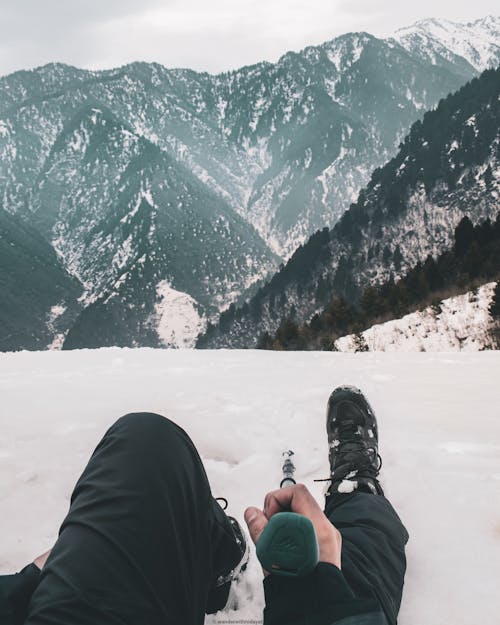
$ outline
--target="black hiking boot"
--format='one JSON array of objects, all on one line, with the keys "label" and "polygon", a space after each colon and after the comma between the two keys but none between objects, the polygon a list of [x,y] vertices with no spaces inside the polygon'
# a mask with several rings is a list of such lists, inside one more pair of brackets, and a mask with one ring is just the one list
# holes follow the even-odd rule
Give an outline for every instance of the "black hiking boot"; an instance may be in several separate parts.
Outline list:
[{"label": "black hiking boot", "polygon": [[[235,558],[225,571],[221,572],[212,582],[208,595],[206,607],[206,614],[213,614],[225,608],[237,609],[238,605],[237,594],[231,592],[232,583],[238,581],[245,570],[246,570],[249,558],[249,547],[243,531],[237,520],[234,517],[227,515],[234,537],[234,541],[236,546],[235,553]],[[227,501],[224,497],[216,498],[224,511],[227,506]],[[220,504],[221,501],[225,502],[225,505]]]},{"label": "black hiking boot", "polygon": [[376,494],[383,495],[383,491],[377,479],[382,463],[378,451],[378,430],[375,414],[362,393],[358,388],[350,386],[342,386],[335,389],[328,400],[327,415],[327,430],[329,446],[330,475],[331,483],[327,494],[351,492],[356,489]]}]

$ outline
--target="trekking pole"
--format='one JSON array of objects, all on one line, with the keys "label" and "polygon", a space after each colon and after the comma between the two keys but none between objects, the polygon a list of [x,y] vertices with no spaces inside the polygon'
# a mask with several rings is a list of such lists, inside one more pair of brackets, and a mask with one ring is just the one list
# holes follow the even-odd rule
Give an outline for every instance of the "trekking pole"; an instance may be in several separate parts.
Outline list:
[{"label": "trekking pole", "polygon": [[283,474],[283,478],[280,483],[280,488],[282,488],[297,484],[293,476],[295,471],[295,467],[291,459],[294,454],[293,450],[288,450],[282,454],[285,458],[285,460],[282,469]]},{"label": "trekking pole", "polygon": [[[265,527],[256,545],[256,554],[263,568],[271,573],[291,577],[302,577],[310,574],[319,562],[319,548],[315,531],[311,520],[303,515],[292,512],[281,512],[274,514]],[[291,459],[294,453],[290,450],[283,453],[285,460],[282,468],[283,476],[279,488],[283,488],[296,484],[294,477],[295,467]]]}]

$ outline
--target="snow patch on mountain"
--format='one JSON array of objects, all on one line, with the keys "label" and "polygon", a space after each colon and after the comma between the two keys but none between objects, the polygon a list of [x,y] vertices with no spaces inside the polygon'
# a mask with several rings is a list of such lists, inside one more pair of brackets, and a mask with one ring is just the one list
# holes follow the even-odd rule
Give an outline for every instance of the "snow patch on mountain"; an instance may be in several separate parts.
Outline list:
[{"label": "snow patch on mountain", "polygon": [[273,224],[275,220],[277,207],[286,194],[286,181],[291,172],[291,166],[287,163],[280,172],[261,187],[258,198],[254,201],[248,214],[248,219],[267,243],[274,253],[279,256],[283,255],[284,251],[281,241],[275,236],[269,235],[273,230]]},{"label": "snow patch on mountain", "polygon": [[371,36],[361,33],[353,34],[352,39],[348,39],[344,37],[339,37],[323,45],[328,59],[339,73],[343,72],[354,64],[359,60],[367,42]]},{"label": "snow patch on mountain", "polygon": [[56,322],[66,311],[67,307],[61,303],[56,305],[52,306],[48,314],[47,327],[49,331],[53,333],[53,339],[47,347],[47,349],[52,350],[60,350],[64,341],[65,336],[65,332],[58,332],[55,326]]},{"label": "snow patch on mountain", "polygon": [[155,305],[155,317],[157,334],[162,342],[166,347],[193,348],[198,335],[205,330],[207,323],[206,318],[198,312],[198,305],[195,299],[186,293],[181,292],[172,288],[167,280],[162,280],[157,284],[156,289],[157,294],[160,299]]},{"label": "snow patch on mountain", "polygon": [[125,215],[120,219],[120,223],[124,224],[130,221],[138,212],[142,202],[144,199],[152,208],[156,208],[156,205],[151,194],[151,187],[147,186],[144,190],[142,187],[140,192],[137,196],[135,203],[131,211]]},{"label": "snow patch on mountain", "polygon": [[74,132],[69,142],[69,148],[75,152],[85,152],[87,146],[89,142],[89,134],[87,129],[82,122],[79,129]]},{"label": "snow patch on mountain", "polygon": [[434,306],[429,306],[424,310],[409,314],[399,319],[376,325],[358,335],[353,334],[337,339],[335,346],[340,352],[354,352],[363,347],[371,351],[461,351],[480,351],[491,346],[491,339],[488,332],[491,321],[489,309],[496,283],[492,282],[481,287],[476,291],[471,291],[465,294],[446,299]]},{"label": "snow patch on mountain", "polygon": [[[268,149],[269,138],[265,137],[260,137],[251,143],[248,137],[244,137],[242,141],[242,148],[246,154],[249,161],[253,161],[255,163],[254,168],[253,177],[255,177],[270,167],[272,163],[272,157]],[[254,181],[252,180],[252,185]]]}]

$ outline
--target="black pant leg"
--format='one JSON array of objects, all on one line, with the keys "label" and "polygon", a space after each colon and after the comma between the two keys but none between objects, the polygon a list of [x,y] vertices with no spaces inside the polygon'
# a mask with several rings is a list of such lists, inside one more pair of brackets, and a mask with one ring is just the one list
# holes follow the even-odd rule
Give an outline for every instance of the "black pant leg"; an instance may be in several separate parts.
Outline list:
[{"label": "black pant leg", "polygon": [[26,623],[30,625],[167,625],[198,625],[203,623],[209,590],[215,575],[237,563],[239,552],[226,517],[214,502],[203,466],[195,447],[185,432],[168,419],[151,413],[137,413],[124,416],[109,429],[96,449],[72,493],[70,510],[61,527],[58,540],[42,573],[40,583],[32,598]]},{"label": "black pant leg", "polygon": [[405,547],[408,540],[408,534],[399,517],[390,503],[385,497],[360,491],[355,491],[348,494],[335,493],[326,499],[325,513],[342,535],[342,571],[349,585],[357,597],[375,597],[381,605],[391,625],[396,625],[401,601],[406,566]]}]

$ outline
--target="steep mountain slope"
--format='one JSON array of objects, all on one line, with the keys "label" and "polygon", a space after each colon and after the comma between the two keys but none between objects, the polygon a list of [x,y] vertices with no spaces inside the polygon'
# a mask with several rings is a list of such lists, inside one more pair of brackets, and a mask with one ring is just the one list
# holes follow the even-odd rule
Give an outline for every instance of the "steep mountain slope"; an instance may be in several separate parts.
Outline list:
[{"label": "steep mountain slope", "polygon": [[365,286],[382,282],[392,274],[397,276],[429,255],[436,255],[451,245],[454,229],[465,214],[474,222],[495,217],[498,210],[500,178],[500,103],[500,69],[487,71],[441,102],[435,111],[426,113],[422,122],[415,123],[396,156],[384,168],[375,170],[367,187],[333,230],[324,229],[312,236],[306,245],[298,249],[284,268],[241,309],[231,308],[223,314],[217,327],[210,327],[198,346],[252,346],[261,332],[275,332],[280,320],[288,316],[295,316],[300,321],[307,320],[337,294],[353,302]]},{"label": "steep mountain slope", "polygon": [[219,197],[210,191],[189,171],[152,143],[132,132],[103,107],[85,106],[74,116],[58,136],[31,193],[27,215],[53,243],[61,257],[86,287],[85,302],[91,306],[77,322],[65,346],[78,346],[159,344],[157,305],[161,305],[165,291],[164,285],[190,296],[198,317],[191,339],[203,328],[202,318],[215,314],[274,266],[274,260],[266,245],[250,225],[245,222]]},{"label": "steep mountain slope", "polygon": [[[29,72],[18,72],[0,80],[0,194],[5,209],[15,213],[29,200],[29,195],[60,132],[83,104],[108,108],[125,126],[168,152],[233,207],[243,218],[253,224],[275,252],[286,257],[317,228],[334,224],[368,180],[371,171],[390,157],[416,117],[473,76],[478,69],[456,54],[422,57],[419,45],[408,49],[394,40],[383,41],[365,33],[351,33],[320,45],[284,55],[276,64],[262,63],[216,76],[184,70],[169,70],[157,64],[136,63],[115,70],[92,72],[55,64]],[[495,24],[483,24],[491,40],[500,42],[500,30]],[[461,36],[476,39],[482,31],[478,25],[471,35],[465,28]],[[433,48],[438,44],[429,38],[427,44]]]},{"label": "steep mountain slope", "polygon": [[247,216],[275,250],[286,258],[315,230],[326,225],[334,225],[368,179],[370,171],[387,160],[395,151],[397,144],[421,112],[435,105],[440,97],[454,90],[472,75],[471,68],[443,68],[416,60],[398,45],[383,41],[365,33],[356,33],[339,37],[321,46],[308,48],[299,53],[288,53],[274,66],[260,68],[251,84],[250,106],[253,116],[248,126],[239,131],[244,140],[264,146],[269,163],[266,169],[255,181],[247,206]]},{"label": "steep mountain slope", "polygon": [[[392,319],[400,318],[416,311],[421,311],[430,306],[440,312],[440,301],[469,292],[500,277],[500,209],[495,220],[488,219],[474,226],[468,217],[464,217],[455,228],[453,245],[437,257],[429,256],[423,262],[419,262],[396,281],[391,273],[389,279],[378,285],[369,285],[363,289],[357,302],[349,302],[336,294],[320,313],[313,316],[309,322],[298,323],[289,317],[284,319],[273,336],[266,333],[261,335],[257,347],[261,349],[286,350],[336,350],[336,340],[351,333],[360,344],[356,347],[366,347],[361,335],[365,330]],[[489,331],[485,325],[483,335]],[[401,256],[395,260],[400,262]]]},{"label": "steep mountain slope", "polygon": [[58,346],[62,341],[61,332],[69,326],[75,318],[79,309],[77,299],[83,290],[77,280],[68,275],[53,249],[38,232],[14,216],[0,208],[0,352],[21,349],[44,349],[51,345]]}]

